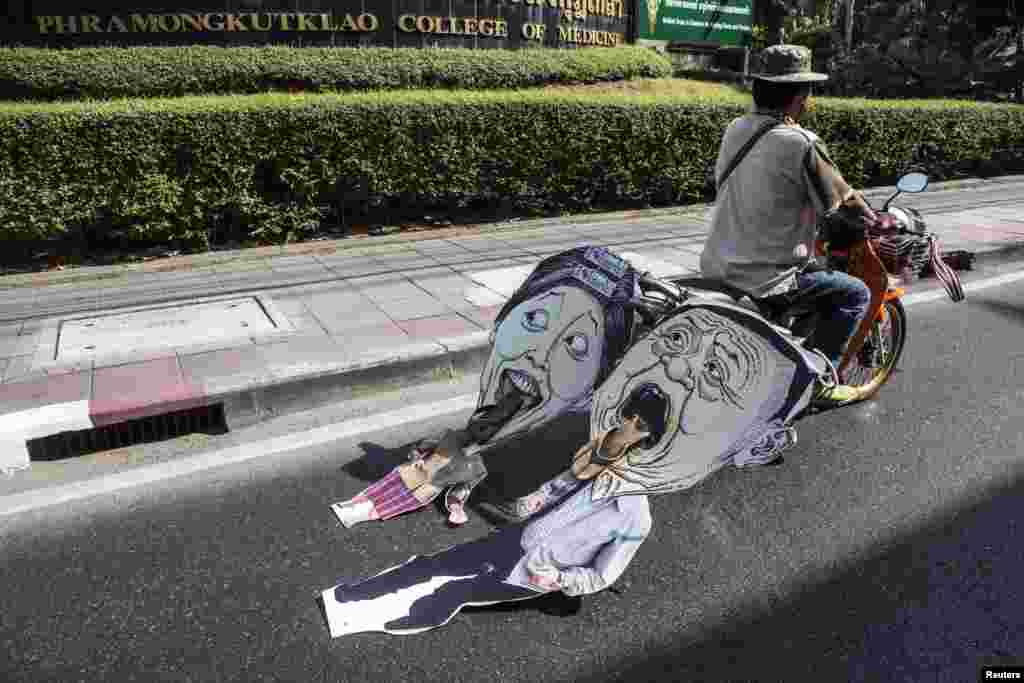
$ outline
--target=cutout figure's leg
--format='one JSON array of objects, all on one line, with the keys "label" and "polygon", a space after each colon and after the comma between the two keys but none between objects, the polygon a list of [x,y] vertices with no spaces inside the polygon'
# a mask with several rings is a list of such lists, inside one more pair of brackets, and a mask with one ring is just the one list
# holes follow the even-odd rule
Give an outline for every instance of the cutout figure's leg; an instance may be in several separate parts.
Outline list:
[{"label": "cutout figure's leg", "polygon": [[[335,504],[331,506],[337,517],[347,529],[359,523],[372,520],[387,520],[397,516],[426,506],[436,495],[436,488],[424,501],[417,493],[409,489],[403,481],[397,467],[387,475],[350,500]],[[419,487],[427,493],[431,493],[426,487]]]},{"label": "cutout figure's leg", "polygon": [[419,598],[410,606],[408,616],[388,622],[385,626],[389,632],[419,631],[444,625],[454,617],[462,607],[470,605],[485,605],[540,597],[546,594],[499,581],[491,575],[482,575],[474,578],[451,581],[445,584],[429,595]]}]

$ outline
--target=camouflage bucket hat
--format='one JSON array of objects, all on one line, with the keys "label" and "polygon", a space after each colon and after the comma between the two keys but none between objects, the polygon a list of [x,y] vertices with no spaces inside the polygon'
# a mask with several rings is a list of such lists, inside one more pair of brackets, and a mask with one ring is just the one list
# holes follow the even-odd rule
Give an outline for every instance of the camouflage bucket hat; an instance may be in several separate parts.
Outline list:
[{"label": "camouflage bucket hat", "polygon": [[755,78],[771,82],[792,83],[819,82],[828,80],[828,74],[811,72],[812,58],[810,49],[797,45],[777,45],[766,48],[761,54],[761,73],[754,75]]}]

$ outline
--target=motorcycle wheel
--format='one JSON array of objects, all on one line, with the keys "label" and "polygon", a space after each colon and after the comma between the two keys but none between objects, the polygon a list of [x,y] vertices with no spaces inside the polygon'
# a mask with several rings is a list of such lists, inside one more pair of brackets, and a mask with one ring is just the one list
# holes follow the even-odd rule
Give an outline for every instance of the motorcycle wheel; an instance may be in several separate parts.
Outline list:
[{"label": "motorcycle wheel", "polygon": [[853,358],[843,374],[844,383],[850,386],[858,387],[862,390],[864,399],[871,398],[891,376],[901,356],[906,339],[907,321],[904,307],[897,298],[884,303],[886,313],[885,320],[876,319],[861,351]]}]

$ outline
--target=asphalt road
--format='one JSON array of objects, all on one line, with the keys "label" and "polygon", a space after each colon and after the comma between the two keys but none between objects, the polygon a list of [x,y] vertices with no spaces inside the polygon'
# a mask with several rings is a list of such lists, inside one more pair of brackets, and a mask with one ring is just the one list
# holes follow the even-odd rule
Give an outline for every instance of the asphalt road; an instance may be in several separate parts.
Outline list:
[{"label": "asphalt road", "polygon": [[[417,636],[355,635],[331,641],[314,600],[321,590],[487,532],[490,524],[479,514],[464,528],[450,531],[434,509],[346,531],[336,523],[327,505],[351,495],[402,457],[404,446],[427,431],[463,422],[464,413],[304,450],[0,520],[0,572],[5,590],[0,600],[0,680],[7,681],[696,681],[976,681],[982,664],[1024,664],[1024,532],[1024,432],[1022,416],[1024,282],[975,293],[962,305],[943,300],[911,307],[908,345],[900,371],[875,402],[808,418],[799,424],[800,441],[780,467],[722,471],[688,492],[652,498],[654,531],[615,590],[585,598],[579,614],[558,617],[541,599],[510,607],[467,610],[445,628]],[[491,484],[519,491],[558,469],[586,435],[586,423],[576,418],[559,424],[518,449],[494,456]]]}]

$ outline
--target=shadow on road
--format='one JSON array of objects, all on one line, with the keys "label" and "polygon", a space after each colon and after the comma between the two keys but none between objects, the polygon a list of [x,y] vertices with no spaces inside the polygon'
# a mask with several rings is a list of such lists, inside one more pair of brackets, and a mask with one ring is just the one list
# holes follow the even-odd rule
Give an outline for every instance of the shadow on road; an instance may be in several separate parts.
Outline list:
[{"label": "shadow on road", "polygon": [[975,681],[982,665],[1024,665],[1024,614],[1020,609],[1024,592],[1024,477],[982,499],[941,515],[921,529],[832,574],[827,580],[803,587],[798,594],[767,611],[743,616],[694,640],[651,644],[643,653],[578,681],[787,681],[810,680],[884,681]]},{"label": "shadow on road", "polygon": [[972,306],[980,308],[1000,316],[1013,323],[1024,326],[1024,305],[1017,305],[994,299],[976,298],[973,297],[967,301]]}]

